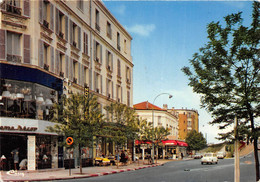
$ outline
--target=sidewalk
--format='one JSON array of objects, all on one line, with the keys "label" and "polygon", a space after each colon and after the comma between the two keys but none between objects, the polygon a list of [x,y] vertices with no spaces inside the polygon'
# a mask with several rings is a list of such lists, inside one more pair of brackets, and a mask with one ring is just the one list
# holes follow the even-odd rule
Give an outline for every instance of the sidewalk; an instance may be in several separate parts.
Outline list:
[{"label": "sidewalk", "polygon": [[33,171],[26,171],[22,170],[16,171],[1,171],[0,180],[0,182],[11,181],[47,181],[54,180],[69,179],[86,178],[106,175],[124,172],[143,169],[145,168],[152,167],[160,166],[167,162],[174,161],[172,160],[159,160],[158,159],[157,164],[147,165],[147,160],[145,160],[145,164],[141,161],[133,163],[126,166],[119,166],[117,169],[117,166],[100,166],[86,167],[82,168],[82,174],[79,173],[79,168],[75,169],[71,169],[71,175],[69,175],[69,170],[64,168],[54,169],[41,170]]}]

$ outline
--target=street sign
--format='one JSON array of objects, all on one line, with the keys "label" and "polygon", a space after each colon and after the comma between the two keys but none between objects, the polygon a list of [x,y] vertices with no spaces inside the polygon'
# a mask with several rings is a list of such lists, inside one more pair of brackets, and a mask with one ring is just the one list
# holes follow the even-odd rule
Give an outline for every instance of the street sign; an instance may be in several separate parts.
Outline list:
[{"label": "street sign", "polygon": [[71,137],[67,137],[66,141],[67,145],[72,145],[73,143],[73,138]]}]

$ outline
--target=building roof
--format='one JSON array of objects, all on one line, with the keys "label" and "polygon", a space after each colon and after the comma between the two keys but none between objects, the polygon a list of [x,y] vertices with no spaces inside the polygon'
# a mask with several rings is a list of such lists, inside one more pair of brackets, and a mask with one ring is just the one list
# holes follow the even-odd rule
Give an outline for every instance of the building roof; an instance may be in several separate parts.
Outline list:
[{"label": "building roof", "polygon": [[151,109],[156,110],[166,111],[166,110],[152,104],[147,101],[146,101],[144,102],[143,102],[133,105],[134,109],[139,110],[153,110]]}]

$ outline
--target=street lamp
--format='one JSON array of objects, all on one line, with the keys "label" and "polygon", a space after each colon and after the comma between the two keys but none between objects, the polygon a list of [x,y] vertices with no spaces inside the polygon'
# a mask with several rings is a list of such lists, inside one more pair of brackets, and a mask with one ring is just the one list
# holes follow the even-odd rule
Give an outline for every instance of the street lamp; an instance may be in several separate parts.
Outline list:
[{"label": "street lamp", "polygon": [[[152,117],[153,129],[155,129],[154,124],[154,108],[153,108],[155,101],[159,96],[167,94],[168,96],[169,94],[169,98],[172,98],[172,95],[168,93],[162,93],[158,95],[157,95],[154,100],[153,102],[152,109]],[[152,144],[152,163],[154,163],[154,132],[153,134],[152,141],[153,139]]]}]

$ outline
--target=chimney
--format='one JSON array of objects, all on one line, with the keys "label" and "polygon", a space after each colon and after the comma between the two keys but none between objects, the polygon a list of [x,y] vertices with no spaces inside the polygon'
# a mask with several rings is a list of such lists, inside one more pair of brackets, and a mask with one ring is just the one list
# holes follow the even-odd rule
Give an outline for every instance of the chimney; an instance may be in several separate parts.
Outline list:
[{"label": "chimney", "polygon": [[168,109],[168,105],[167,104],[163,104],[163,109],[166,110]]}]

